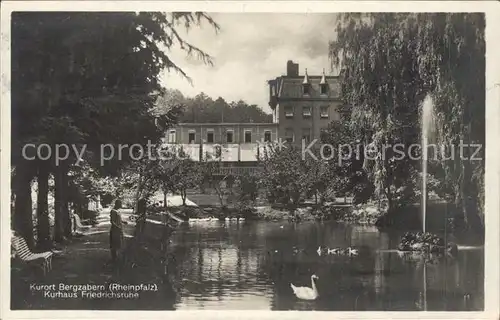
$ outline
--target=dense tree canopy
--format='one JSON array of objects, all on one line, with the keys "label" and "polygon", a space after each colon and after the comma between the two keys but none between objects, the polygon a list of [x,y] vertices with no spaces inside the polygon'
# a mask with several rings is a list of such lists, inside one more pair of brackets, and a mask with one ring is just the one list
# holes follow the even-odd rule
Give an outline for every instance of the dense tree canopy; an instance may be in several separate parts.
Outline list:
[{"label": "dense tree canopy", "polygon": [[[379,157],[364,166],[379,196],[387,198],[391,204],[399,192],[408,193],[401,188],[405,185],[419,185],[415,180],[415,172],[420,168],[420,161],[414,161],[406,157],[396,162],[392,149],[382,157],[383,145],[400,143],[406,146],[413,143],[419,143],[421,105],[424,98],[430,95],[434,100],[434,109],[436,120],[437,142],[445,146],[455,145],[453,160],[439,160],[434,163],[434,173],[440,182],[438,193],[454,201],[466,225],[483,213],[484,161],[471,160],[469,152],[461,158],[458,146],[461,141],[468,144],[473,143],[484,145],[484,73],[485,69],[484,15],[479,13],[435,14],[341,14],[337,28],[338,39],[330,44],[330,54],[333,65],[341,70],[342,94],[345,104],[351,107],[348,121],[350,128],[365,145],[376,147]],[[484,147],[478,158],[484,154]]]},{"label": "dense tree canopy", "polygon": [[185,97],[179,90],[167,90],[164,97],[161,99],[161,103],[168,105],[183,105],[183,114],[178,121],[182,122],[203,123],[217,123],[221,122],[232,123],[268,123],[272,122],[272,115],[266,113],[256,105],[251,105],[241,100],[236,102],[227,102],[221,97],[214,100],[205,94],[201,93],[193,97]]}]

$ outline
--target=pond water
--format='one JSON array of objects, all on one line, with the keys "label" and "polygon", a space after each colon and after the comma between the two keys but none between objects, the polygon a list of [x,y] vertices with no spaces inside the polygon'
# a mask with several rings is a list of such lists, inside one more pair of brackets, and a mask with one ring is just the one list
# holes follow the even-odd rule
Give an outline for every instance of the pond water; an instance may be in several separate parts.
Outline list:
[{"label": "pond water", "polygon": [[[468,245],[471,239],[460,240],[454,239],[459,245],[458,255],[454,258],[442,258],[425,263],[418,257],[402,257],[396,250],[401,234],[381,232],[375,227],[352,226],[334,223],[303,222],[298,224],[283,222],[216,222],[191,223],[177,230],[172,237],[172,246],[175,260],[172,272],[176,289],[174,308],[178,310],[209,309],[240,310],[320,310],[343,311],[382,310],[399,311],[484,310],[484,249]],[[320,298],[314,301],[306,301],[296,298],[289,284],[311,287],[311,274],[316,274],[319,278],[316,282]],[[320,246],[332,248],[359,247],[359,255],[353,257],[318,254],[316,249]]]}]

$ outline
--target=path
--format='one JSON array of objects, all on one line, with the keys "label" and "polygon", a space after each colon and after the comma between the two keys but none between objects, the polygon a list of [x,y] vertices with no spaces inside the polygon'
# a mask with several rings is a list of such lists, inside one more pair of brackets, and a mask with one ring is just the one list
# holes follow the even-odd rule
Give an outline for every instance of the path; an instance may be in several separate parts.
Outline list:
[{"label": "path", "polygon": [[[139,298],[133,300],[133,304],[129,299],[100,299],[52,298],[44,297],[44,291],[30,290],[30,285],[37,284],[57,285],[64,284],[82,285],[89,284],[105,285],[111,282],[119,282],[123,284],[136,284],[152,282],[152,275],[140,270],[129,279],[117,278],[117,274],[110,263],[109,236],[110,223],[109,218],[109,210],[104,209],[98,217],[99,224],[91,228],[89,234],[81,237],[75,237],[62,246],[62,254],[53,258],[52,269],[46,276],[33,273],[32,269],[12,267],[11,304],[11,309],[106,309],[165,309],[164,305],[151,305],[152,301],[158,301],[158,299],[151,299],[155,292],[140,293]],[[135,225],[127,220],[131,210],[124,209],[123,220],[128,222],[123,226],[125,239],[131,238],[134,231]]]}]

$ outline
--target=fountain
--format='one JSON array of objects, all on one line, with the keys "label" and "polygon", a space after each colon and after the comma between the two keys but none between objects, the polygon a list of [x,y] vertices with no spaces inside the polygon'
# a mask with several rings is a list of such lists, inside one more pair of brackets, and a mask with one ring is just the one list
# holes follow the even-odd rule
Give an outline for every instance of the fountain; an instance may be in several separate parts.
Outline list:
[{"label": "fountain", "polygon": [[434,127],[434,123],[433,110],[434,105],[431,97],[428,95],[424,100],[422,106],[422,129],[421,133],[422,153],[422,205],[421,209],[422,213],[422,232],[425,233],[426,231],[426,220],[427,198],[428,193],[427,188],[427,175],[428,153],[429,138],[431,138]]},{"label": "fountain", "polygon": [[427,232],[426,218],[428,197],[427,182],[427,177],[429,154],[428,155],[429,144],[432,140],[435,132],[434,113],[434,104],[432,98],[428,94],[422,104],[422,120],[421,124],[422,128],[421,136],[422,156],[422,203],[421,207],[422,223],[422,232],[414,233],[407,232],[402,238],[398,248],[401,251],[414,251],[426,253],[438,253],[446,251],[450,252],[457,246],[452,243],[447,243],[446,240],[436,235]]}]

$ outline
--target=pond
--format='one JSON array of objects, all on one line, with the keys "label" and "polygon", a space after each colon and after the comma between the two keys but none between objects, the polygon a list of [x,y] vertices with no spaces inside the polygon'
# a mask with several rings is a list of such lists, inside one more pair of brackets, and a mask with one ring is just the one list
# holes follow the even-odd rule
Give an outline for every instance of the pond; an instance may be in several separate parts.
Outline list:
[{"label": "pond", "polygon": [[[225,222],[213,221],[188,224],[177,230],[171,238],[175,259],[171,275],[177,291],[173,309],[180,310],[206,309],[239,310],[260,310],[384,311],[479,311],[484,309],[484,251],[482,247],[471,246],[472,239],[454,239],[460,246],[456,257],[439,258],[426,263],[419,257],[403,257],[396,250],[401,234],[382,232],[375,227],[345,225],[332,222],[304,222],[297,224],[285,222]],[[320,298],[314,301],[300,300],[294,295],[290,285],[311,287],[311,274],[320,277],[316,282]],[[339,256],[317,253],[318,246],[333,248],[359,247],[358,256]]]}]

